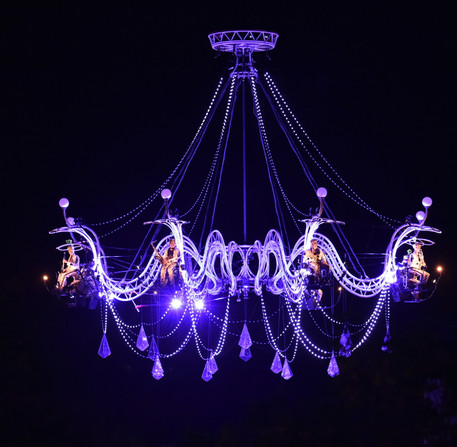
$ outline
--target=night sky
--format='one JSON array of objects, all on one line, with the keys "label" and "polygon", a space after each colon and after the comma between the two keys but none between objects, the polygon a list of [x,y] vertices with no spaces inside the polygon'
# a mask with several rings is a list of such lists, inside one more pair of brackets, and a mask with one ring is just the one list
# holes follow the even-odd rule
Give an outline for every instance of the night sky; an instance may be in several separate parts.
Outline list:
[{"label": "night sky", "polygon": [[[163,3],[110,1],[112,2],[17,2],[2,12],[1,40],[2,80],[0,135],[3,159],[3,275],[6,286],[2,288],[2,414],[4,445],[31,445],[163,446],[194,445],[204,446],[333,445],[423,445],[424,438],[436,440],[434,445],[450,445],[456,440],[457,423],[446,423],[446,418],[457,416],[457,373],[452,361],[456,354],[456,295],[452,280],[456,242],[454,227],[456,120],[456,34],[451,2],[282,2],[274,7],[248,1],[219,4],[212,2]],[[212,32],[237,29],[260,29],[279,33],[278,43],[268,59],[259,54],[256,68],[270,73],[313,141],[364,199],[385,214],[400,219],[419,210],[423,196],[434,198],[427,223],[444,231],[426,254],[429,265],[443,264],[445,273],[433,299],[419,305],[396,304],[392,308],[392,354],[381,353],[382,329],[365,346],[341,364],[341,375],[333,379],[326,375],[327,364],[313,358],[303,350],[293,367],[294,377],[288,382],[270,372],[271,352],[259,352],[247,363],[240,361],[237,346],[229,346],[219,361],[219,372],[206,384],[200,377],[204,367],[193,347],[167,362],[165,378],[156,382],[150,375],[151,364],[135,356],[113,332],[110,342],[113,355],[103,360],[97,354],[101,333],[98,311],[68,308],[42,286],[41,275],[55,273],[62,259],[55,248],[63,240],[48,233],[63,223],[58,200],[67,196],[72,214],[89,223],[115,217],[138,205],[156,189],[178,161],[194,135],[220,77],[228,72],[229,57],[216,58],[207,36]],[[445,395],[439,408],[428,407],[424,398],[430,379],[441,379]],[[366,248],[368,236],[360,230],[364,218],[352,213],[347,232],[358,236],[355,243]]]}]

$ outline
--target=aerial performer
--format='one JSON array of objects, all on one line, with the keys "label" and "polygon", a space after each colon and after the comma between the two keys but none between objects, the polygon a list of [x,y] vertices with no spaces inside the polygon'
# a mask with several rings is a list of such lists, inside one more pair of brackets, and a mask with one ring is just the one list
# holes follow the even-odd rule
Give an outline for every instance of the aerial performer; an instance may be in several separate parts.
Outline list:
[{"label": "aerial performer", "polygon": [[[309,279],[312,278],[310,282],[310,287],[318,287],[325,283],[328,278],[329,280],[329,272],[330,268],[325,255],[321,248],[319,248],[317,239],[311,239],[311,248],[305,251],[303,259],[303,265],[308,271],[311,274]],[[314,298],[314,305],[320,302],[323,294],[322,290],[318,288]]]},{"label": "aerial performer", "polygon": [[179,250],[176,246],[175,238],[171,238],[169,242],[169,247],[161,257],[160,261],[162,265],[160,276],[161,287],[168,286],[176,286],[178,282],[179,276],[179,267],[178,262],[180,254]]},{"label": "aerial performer", "polygon": [[65,259],[65,253],[63,258],[61,271],[58,275],[57,286],[58,290],[63,290],[67,286],[67,282],[69,278],[73,278],[72,284],[76,284],[79,279],[80,260],[78,255],[76,255],[73,245],[72,246],[71,242],[67,249],[69,255],[68,259]]},{"label": "aerial performer", "polygon": [[304,260],[304,264],[308,266],[312,271],[318,283],[320,283],[328,274],[329,269],[329,265],[326,259],[324,252],[318,247],[318,243],[316,239],[311,240],[311,248],[305,251]]},{"label": "aerial performer", "polygon": [[430,275],[426,270],[427,267],[422,249],[422,243],[418,240],[414,245],[414,250],[408,257],[407,263],[409,280],[413,283],[415,283],[417,288],[425,287]]}]

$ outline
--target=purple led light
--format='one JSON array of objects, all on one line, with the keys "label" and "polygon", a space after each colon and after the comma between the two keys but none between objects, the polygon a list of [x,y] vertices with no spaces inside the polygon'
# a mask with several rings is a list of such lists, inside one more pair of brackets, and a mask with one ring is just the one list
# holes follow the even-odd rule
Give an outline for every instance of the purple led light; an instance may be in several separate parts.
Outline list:
[{"label": "purple led light", "polygon": [[183,304],[181,299],[177,298],[173,298],[171,301],[171,307],[176,310],[182,307]]},{"label": "purple led light", "polygon": [[194,301],[194,305],[196,310],[203,310],[205,306],[204,307],[204,303],[203,299],[199,299]]}]

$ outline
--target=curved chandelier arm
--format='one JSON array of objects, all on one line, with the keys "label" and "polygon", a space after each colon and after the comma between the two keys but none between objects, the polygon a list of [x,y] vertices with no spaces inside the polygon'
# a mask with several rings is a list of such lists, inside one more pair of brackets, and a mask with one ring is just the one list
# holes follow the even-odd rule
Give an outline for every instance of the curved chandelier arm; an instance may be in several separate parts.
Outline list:
[{"label": "curved chandelier arm", "polygon": [[384,269],[380,276],[373,278],[359,278],[353,275],[345,266],[332,242],[326,237],[315,232],[314,238],[317,239],[320,246],[327,257],[328,262],[331,267],[333,274],[342,287],[354,295],[364,298],[369,298],[378,295],[382,290],[386,283],[389,284],[395,281],[397,268],[396,263],[397,252],[399,248],[410,241],[410,235],[419,231],[426,231],[436,233],[441,233],[439,229],[418,224],[400,226],[394,233],[388,246],[386,251]]},{"label": "curved chandelier arm", "polygon": [[117,280],[110,277],[110,276],[105,254],[101,247],[96,233],[88,227],[82,226],[69,226],[55,229],[49,232],[50,234],[65,233],[75,233],[81,236],[85,247],[89,249],[92,255],[92,263],[91,268],[100,284],[102,293],[104,292],[109,299],[116,299],[122,301],[130,301],[139,297],[148,291],[152,287],[159,272],[159,262],[154,260],[154,256],[151,257],[145,268],[136,278],[129,280]]},{"label": "curved chandelier arm", "polygon": [[[207,238],[203,255],[201,257],[194,243],[182,233],[182,225],[187,222],[172,218],[154,221],[170,228],[180,253],[179,265],[186,266],[186,256],[192,260],[194,266],[191,271],[183,270],[183,282],[188,289],[200,294],[218,295],[228,290],[230,297],[235,294],[239,286],[252,289],[260,297],[263,288],[276,295],[286,294],[290,301],[297,302],[303,297],[307,283],[295,265],[303,256],[312,238],[316,239],[327,259],[334,277],[340,285],[352,294],[364,298],[370,298],[379,294],[385,286],[395,281],[397,268],[396,259],[399,248],[410,243],[420,231],[442,233],[438,229],[420,224],[403,225],[395,231],[386,250],[383,274],[373,278],[360,278],[352,274],[346,267],[332,242],[325,236],[315,231],[325,219],[315,218],[305,222],[307,226],[305,234],[298,240],[290,254],[287,255],[281,236],[276,230],[270,230],[266,237],[263,246],[258,240],[252,246],[233,243],[226,244],[221,233],[217,230],[212,231]],[[50,234],[66,232],[78,234],[93,254],[93,269],[104,291],[109,298],[124,301],[134,300],[148,291],[154,284],[159,274],[160,266],[152,254],[143,271],[131,280],[117,280],[110,277],[105,255],[96,234],[89,227],[73,225],[52,230]],[[243,263],[236,276],[233,267],[234,256],[238,252]],[[258,262],[257,271],[253,271],[252,259],[255,255]]]}]

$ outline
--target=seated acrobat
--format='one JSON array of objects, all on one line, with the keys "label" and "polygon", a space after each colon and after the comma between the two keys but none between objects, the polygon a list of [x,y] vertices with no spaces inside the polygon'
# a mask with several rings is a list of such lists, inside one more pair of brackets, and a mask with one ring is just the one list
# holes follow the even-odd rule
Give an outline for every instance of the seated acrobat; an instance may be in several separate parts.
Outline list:
[{"label": "seated acrobat", "polygon": [[424,286],[427,282],[429,278],[430,274],[425,270],[427,267],[422,250],[422,245],[420,242],[416,242],[414,246],[414,251],[409,255],[407,260],[408,274],[408,280],[415,284],[419,286]]},{"label": "seated acrobat", "polygon": [[305,275],[308,275],[308,287],[313,298],[314,305],[317,305],[321,301],[323,294],[321,288],[329,278],[329,273],[330,267],[322,250],[318,246],[317,240],[313,239],[311,242],[311,248],[305,251],[303,259],[303,264],[305,268]]},{"label": "seated acrobat", "polygon": [[160,277],[162,287],[168,285],[172,286],[177,284],[180,276],[179,266],[179,262],[180,250],[176,246],[176,242],[174,238],[171,238],[169,242],[169,248],[165,252],[161,258],[162,267]]},{"label": "seated acrobat", "polygon": [[321,283],[328,275],[329,269],[329,265],[323,252],[318,246],[317,240],[313,239],[311,242],[311,248],[305,251],[303,262],[310,269],[312,274],[315,278],[317,283]]},{"label": "seated acrobat", "polygon": [[68,259],[65,259],[65,254],[62,263],[62,269],[58,276],[57,285],[57,290],[63,290],[67,285],[69,279],[72,278],[74,284],[79,281],[80,271],[80,261],[79,256],[75,253],[73,245],[68,245],[68,251],[69,255]]}]

